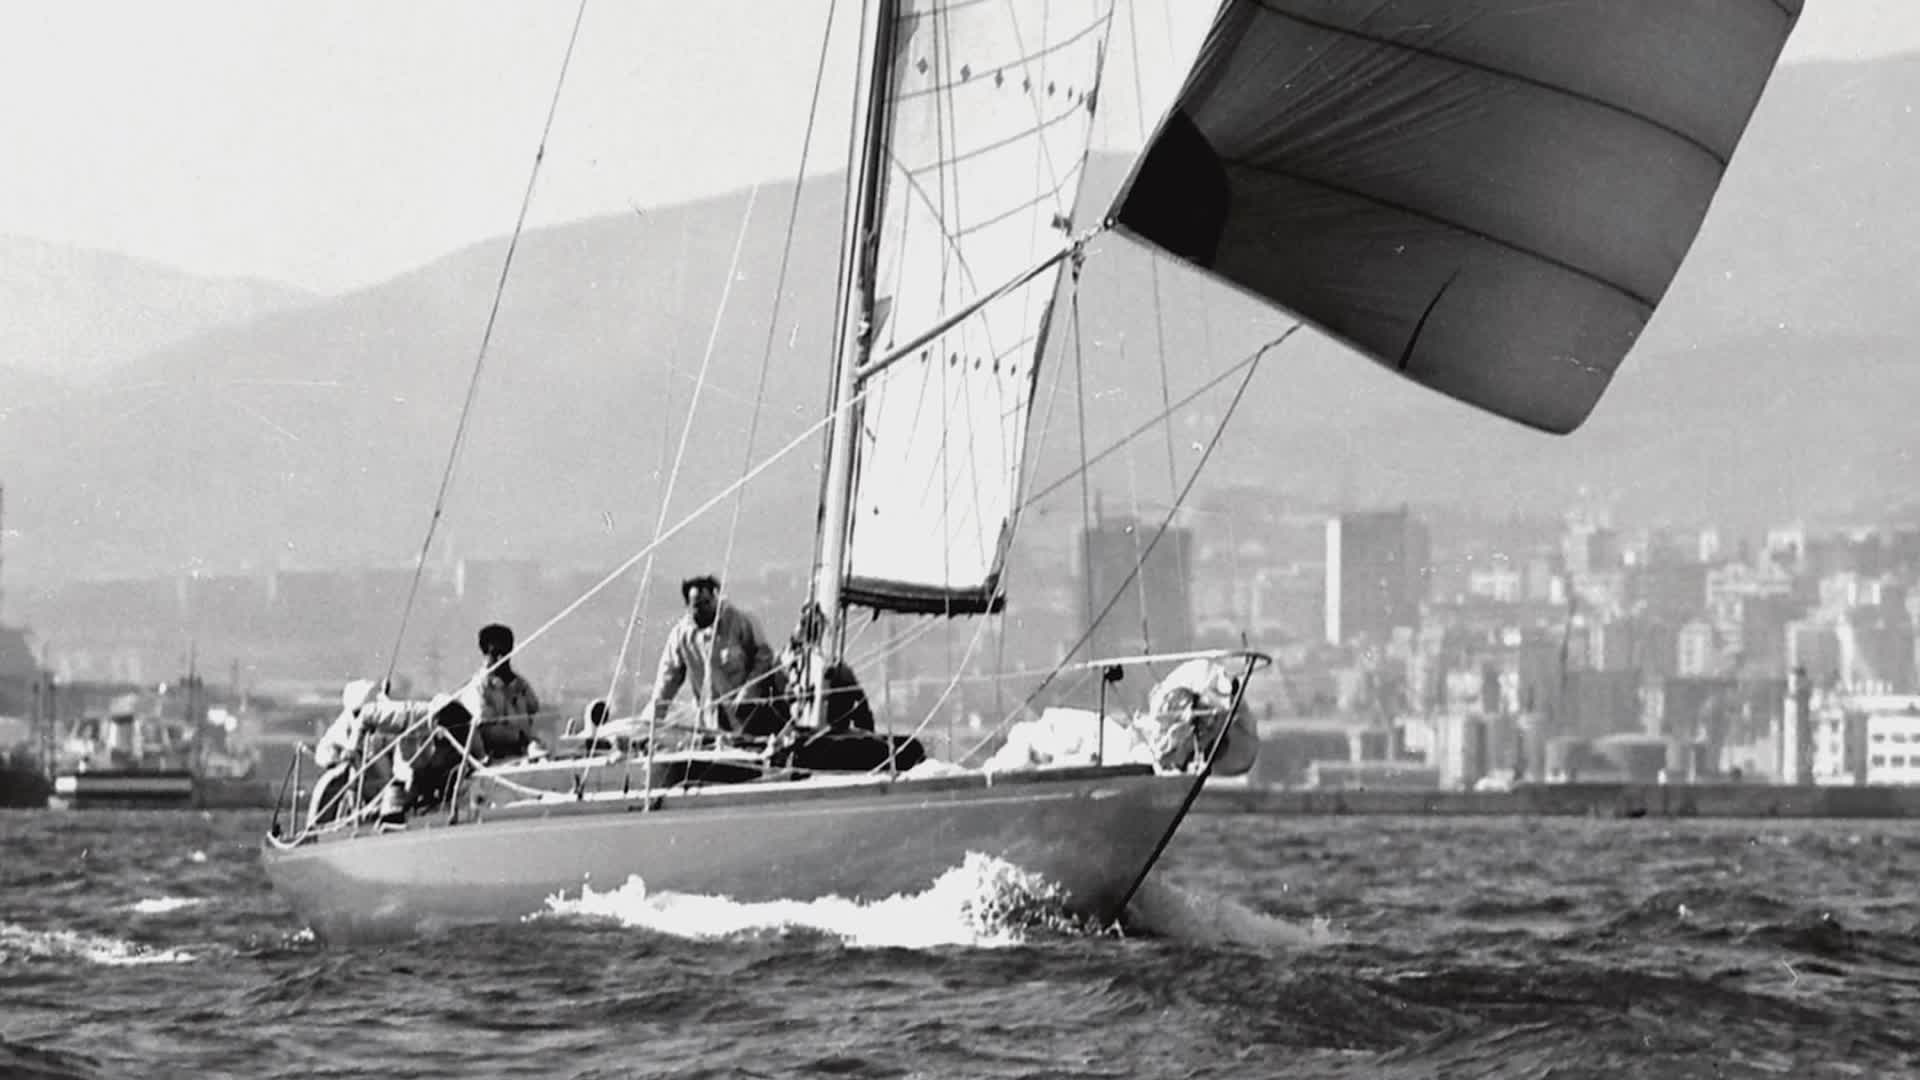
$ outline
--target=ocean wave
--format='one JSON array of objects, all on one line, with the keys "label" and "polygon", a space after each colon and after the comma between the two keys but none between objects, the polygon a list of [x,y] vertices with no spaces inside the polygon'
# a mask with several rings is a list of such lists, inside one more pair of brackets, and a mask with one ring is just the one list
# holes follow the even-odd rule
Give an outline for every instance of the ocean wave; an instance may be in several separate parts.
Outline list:
[{"label": "ocean wave", "polygon": [[1518,919],[1541,916],[1565,916],[1578,911],[1581,901],[1577,898],[1560,894],[1536,896],[1494,896],[1475,894],[1460,901],[1453,910],[1458,917],[1471,920],[1495,920]]},{"label": "ocean wave", "polygon": [[637,874],[613,890],[599,891],[585,885],[580,895],[549,897],[546,910],[531,918],[571,917],[614,921],[621,925],[689,939],[708,940],[809,932],[828,936],[856,948],[998,947],[1019,944],[1031,930],[1076,932],[1084,929],[1066,911],[1057,887],[1003,860],[970,853],[961,865],[945,873],[925,891],[863,902],[834,896],[815,900],[736,901],[727,897],[650,891]]},{"label": "ocean wave", "polygon": [[65,929],[36,929],[0,922],[0,963],[68,960],[76,959],[104,966],[124,966],[189,963],[197,958],[192,954],[178,949],[152,947],[113,937]]},{"label": "ocean wave", "polygon": [[30,1080],[87,1080],[102,1075],[98,1061],[72,1052],[33,1046],[0,1038],[0,1076]]}]

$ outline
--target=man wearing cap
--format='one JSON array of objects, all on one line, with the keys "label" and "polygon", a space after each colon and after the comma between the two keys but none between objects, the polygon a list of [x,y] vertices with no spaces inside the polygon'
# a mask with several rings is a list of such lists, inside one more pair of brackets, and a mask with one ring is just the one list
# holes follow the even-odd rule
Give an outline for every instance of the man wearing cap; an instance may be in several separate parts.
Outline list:
[{"label": "man wearing cap", "polygon": [[664,720],[680,687],[690,683],[695,701],[702,707],[712,707],[715,721],[724,731],[753,735],[771,735],[783,728],[787,718],[775,702],[783,700],[783,689],[771,646],[753,618],[720,598],[720,581],[710,574],[684,579],[680,589],[687,610],[670,630],[659,663],[652,694],[655,716]]}]

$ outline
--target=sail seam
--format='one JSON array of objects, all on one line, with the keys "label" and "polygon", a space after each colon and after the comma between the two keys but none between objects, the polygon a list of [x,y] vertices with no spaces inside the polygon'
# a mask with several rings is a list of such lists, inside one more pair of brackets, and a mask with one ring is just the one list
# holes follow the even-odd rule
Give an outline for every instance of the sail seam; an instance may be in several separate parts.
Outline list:
[{"label": "sail seam", "polygon": [[1419,218],[1444,228],[1477,238],[1566,271],[1602,286],[1651,311],[1658,303],[1595,272],[1523,244],[1505,239],[1475,227],[1443,218],[1420,208],[1360,191],[1351,187],[1311,177],[1290,170],[1230,160],[1231,166],[1245,171],[1294,181]]},{"label": "sail seam", "polygon": [[1064,122],[1071,120],[1083,109],[1083,105],[1076,104],[1053,116],[1045,118],[1032,128],[992,142],[973,147],[920,169],[909,169],[895,158],[895,163],[903,175],[915,181],[915,188],[919,189],[918,176],[935,172],[946,166],[964,163],[1016,144],[1053,128]]},{"label": "sail seam", "polygon": [[[1006,540],[1022,485],[1018,467],[1038,356],[1045,334],[1030,325],[1053,305],[1060,263],[1085,241],[1072,235],[1067,194],[1085,185],[1085,148],[1065,145],[1089,128],[1101,69],[1093,48],[1114,21],[1106,6],[1020,4],[995,0],[953,15],[918,0],[912,40],[895,54],[904,85],[888,101],[908,111],[893,121],[894,140],[882,145],[890,191],[880,227],[897,258],[880,258],[886,281],[918,273],[921,291],[894,300],[875,321],[887,353],[855,367],[855,380],[873,393],[861,430],[869,493],[857,494],[853,529],[867,532],[865,555],[852,558],[846,573],[855,597],[876,583],[935,590],[979,588],[985,571],[989,601],[997,601]],[[881,490],[905,505],[907,515],[885,522],[873,517]],[[920,450],[906,457],[872,458],[917,428]],[[978,170],[989,170],[1015,187],[1026,169],[1032,187],[1016,193],[997,183],[970,184]],[[886,555],[874,544],[889,537],[918,547],[909,558]],[[1002,285],[1000,263],[1033,258],[1030,267]],[[951,312],[910,338],[900,331],[929,320],[930,309]],[[982,109],[1006,109],[990,124]],[[912,367],[890,371],[903,358]],[[928,431],[930,415],[943,426]]]},{"label": "sail seam", "polygon": [[[1073,182],[1075,195],[1065,206],[1065,216],[1070,223],[1077,207],[1079,191],[1084,184],[1085,168],[1093,134],[1092,101],[1096,99],[1103,72],[1103,62],[1113,23],[1113,3],[1108,2],[1105,17],[1092,20],[1083,31],[1068,40],[1076,43],[1097,28],[1100,36],[1094,42],[1093,69],[1089,76],[1090,81],[1077,103],[1069,101],[1075,107],[1068,115],[1086,108],[1086,136],[1077,159],[1063,168],[1054,158],[1053,147],[1044,133],[1052,125],[1045,120],[1041,101],[1023,81],[1030,103],[1039,150],[1034,164],[1037,175],[1043,168],[1057,193]],[[1037,332],[1040,341],[1035,346],[1030,364],[1037,368],[1054,311],[1060,280],[1056,273],[1051,287],[1042,297]],[[1021,475],[1017,467],[1011,475],[1006,528],[1016,528]],[[1025,422],[1009,432],[1011,445],[1016,448],[1026,439]],[[1043,40],[1049,31],[1051,4],[1042,9],[1041,32]],[[1026,48],[1018,18],[1009,20],[1016,43]],[[1035,293],[1029,292],[1024,296],[1023,323],[1030,317]],[[1021,401],[1029,408],[1034,385],[1030,382],[1019,391]],[[1050,51],[1043,46],[1040,67],[1041,78],[1046,79],[1046,54]],[[1010,16],[1015,0],[1007,0]]]},{"label": "sail seam", "polygon": [[1041,191],[1029,200],[1009,208],[989,218],[980,220],[950,234],[955,239],[964,238],[986,229],[1003,223],[1023,213],[1057,200],[1078,177],[1079,171],[1077,167],[1069,170],[1069,174],[1058,181],[1053,188]]},{"label": "sail seam", "polygon": [[1262,10],[1300,25],[1394,49],[1467,68],[1501,79],[1524,84],[1573,99],[1603,110],[1613,112],[1650,126],[1697,150],[1710,158],[1724,171],[1730,161],[1728,155],[1670,124],[1628,107],[1607,101],[1581,91],[1453,55],[1430,47],[1415,45],[1378,34],[1326,22],[1280,8],[1271,0],[1252,0]]},{"label": "sail seam", "polygon": [[[1095,33],[1101,28],[1097,25],[1091,25],[1067,38],[1046,46],[1035,52],[1023,55],[993,66],[993,70],[1001,71],[1018,66],[1029,64],[1066,49]],[[988,78],[989,72],[981,71],[955,82],[946,82],[931,86],[903,92],[895,96],[895,101],[904,101],[952,90],[972,84],[976,79]],[[934,13],[927,13],[924,17],[931,17]]]}]

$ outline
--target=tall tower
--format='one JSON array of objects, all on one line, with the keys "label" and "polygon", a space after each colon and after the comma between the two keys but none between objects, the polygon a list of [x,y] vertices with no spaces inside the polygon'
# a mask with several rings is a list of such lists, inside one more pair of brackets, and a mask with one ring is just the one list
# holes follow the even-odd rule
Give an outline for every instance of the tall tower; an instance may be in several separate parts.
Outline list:
[{"label": "tall tower", "polygon": [[1382,641],[1397,627],[1417,627],[1428,580],[1429,542],[1425,527],[1403,507],[1395,511],[1342,513],[1326,521],[1325,590],[1325,640],[1330,644],[1342,644],[1363,633]]},{"label": "tall tower", "polygon": [[1114,656],[1191,650],[1194,639],[1190,571],[1193,562],[1191,533],[1183,527],[1168,526],[1155,542],[1153,525],[1131,517],[1115,519],[1097,517],[1095,523],[1081,531],[1081,603],[1089,605],[1082,618],[1093,656]]},{"label": "tall tower", "polygon": [[1795,668],[1791,674],[1778,751],[1780,759],[1779,777],[1781,783],[1805,785],[1813,782],[1812,758],[1814,746],[1812,708],[1812,685],[1805,668]]}]

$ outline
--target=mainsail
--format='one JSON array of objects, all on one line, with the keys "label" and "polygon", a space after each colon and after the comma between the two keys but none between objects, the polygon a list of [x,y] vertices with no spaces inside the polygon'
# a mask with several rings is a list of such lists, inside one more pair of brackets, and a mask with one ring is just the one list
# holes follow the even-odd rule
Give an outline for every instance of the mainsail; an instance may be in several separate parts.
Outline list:
[{"label": "mainsail", "polygon": [[1318,325],[1383,365],[1461,401],[1551,433],[1567,433],[1584,422],[1670,284],[1698,229],[1803,4],[1795,0],[1227,0],[1177,101],[1118,203],[1118,226]]},{"label": "mainsail", "polygon": [[[901,0],[894,7],[879,149],[878,194],[867,294],[872,298],[870,353],[878,358],[949,320],[1065,249],[1089,140],[1111,0],[1057,0],[1041,5],[984,0]],[[1036,372],[1061,271],[1057,265],[997,298],[867,379],[859,411],[843,601],[885,610],[962,614],[994,610],[1001,601],[999,578],[1013,511]]]}]

